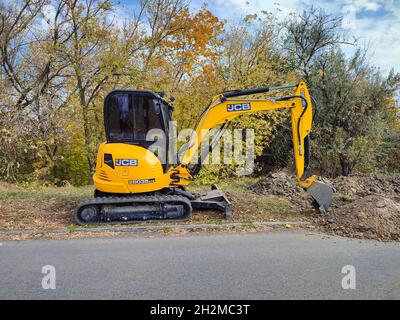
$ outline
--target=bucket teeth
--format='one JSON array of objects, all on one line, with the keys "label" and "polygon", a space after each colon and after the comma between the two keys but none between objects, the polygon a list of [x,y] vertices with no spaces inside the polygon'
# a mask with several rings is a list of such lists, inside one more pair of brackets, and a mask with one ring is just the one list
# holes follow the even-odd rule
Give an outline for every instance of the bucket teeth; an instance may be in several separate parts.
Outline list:
[{"label": "bucket teeth", "polygon": [[326,212],[331,204],[332,200],[333,193],[333,189],[328,185],[321,182],[315,181],[307,190],[307,191],[316,202],[318,206],[320,213],[326,213]]}]

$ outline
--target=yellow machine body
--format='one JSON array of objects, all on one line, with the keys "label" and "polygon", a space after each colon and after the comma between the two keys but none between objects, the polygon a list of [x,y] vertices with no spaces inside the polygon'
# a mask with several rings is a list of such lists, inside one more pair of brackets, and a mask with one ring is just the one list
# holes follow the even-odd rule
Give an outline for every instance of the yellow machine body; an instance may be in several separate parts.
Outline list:
[{"label": "yellow machine body", "polygon": [[[213,187],[209,192],[197,193],[188,192],[185,188],[198,172],[205,157],[203,153],[211,151],[212,147],[200,148],[210,129],[217,128],[217,138],[230,121],[239,116],[252,113],[280,109],[288,109],[291,115],[293,147],[297,183],[312,196],[320,212],[326,212],[331,202],[333,189],[323,183],[316,181],[316,176],[310,176],[308,170],[310,158],[310,137],[313,113],[311,98],[304,81],[297,84],[275,87],[228,91],[213,97],[210,103],[197,120],[191,136],[178,153],[178,159],[170,159],[169,141],[163,146],[168,154],[165,158],[158,151],[152,152],[155,141],[148,136],[155,129],[165,137],[169,137],[171,120],[173,107],[158,94],[143,90],[113,90],[104,100],[104,122],[107,141],[100,145],[97,156],[96,171],[93,178],[96,189],[95,198],[83,201],[75,208],[75,220],[81,225],[105,223],[132,223],[136,221],[158,221],[162,220],[181,221],[189,219],[193,210],[215,210],[222,211],[227,219],[232,219],[231,204],[222,191]],[[243,96],[253,95],[278,90],[289,90],[293,92],[287,96],[262,99],[243,99]]]},{"label": "yellow machine body", "polygon": [[[144,147],[126,143],[102,143],[99,148],[97,158],[96,171],[93,178],[96,189],[104,193],[117,194],[133,194],[151,192],[170,187],[184,186],[188,184],[191,178],[187,166],[193,158],[208,130],[231,120],[241,115],[262,111],[286,108],[291,110],[293,141],[297,179],[300,186],[307,189],[315,180],[315,176],[303,178],[305,167],[305,154],[303,142],[306,137],[310,133],[312,124],[312,107],[310,96],[305,83],[301,82],[297,86],[292,99],[285,100],[263,99],[221,99],[223,96],[215,96],[205,113],[201,116],[195,129],[196,134],[189,143],[191,147],[187,149],[180,164],[164,172],[162,164],[156,155]],[[228,111],[230,105],[241,105],[250,104],[251,108],[247,110]],[[119,160],[135,159],[134,165],[116,166]],[[111,154],[114,167],[104,164],[105,154]],[[306,103],[309,107],[304,109]]]},{"label": "yellow machine body", "polygon": [[[96,200],[89,200],[79,205],[76,211],[76,219],[80,224],[111,221],[128,222],[132,220],[165,219],[186,219],[190,216],[192,208],[203,209],[216,209],[224,212],[229,219],[232,215],[229,201],[220,190],[214,190],[203,195],[196,196],[182,188],[188,185],[200,168],[198,151],[209,130],[217,127],[221,133],[228,123],[236,117],[251,113],[280,109],[289,109],[291,115],[293,148],[297,183],[312,196],[321,212],[325,212],[331,203],[332,188],[316,180],[315,176],[309,175],[308,168],[310,157],[310,137],[313,113],[311,97],[304,81],[294,85],[266,88],[228,91],[213,97],[210,103],[197,120],[192,135],[179,153],[178,165],[167,160],[162,163],[157,155],[149,150],[153,142],[148,140],[147,133],[156,128],[168,137],[169,127],[173,107],[160,96],[149,91],[125,90],[115,90],[106,97],[104,106],[105,124],[107,142],[101,144],[98,151],[96,169],[93,179],[96,188],[95,197],[104,199]],[[276,98],[258,99],[243,99],[242,96],[263,93],[275,90],[288,90],[294,88],[291,95]],[[116,198],[112,202],[110,196]]]},{"label": "yellow machine body", "polygon": [[[93,178],[96,189],[102,192],[115,194],[134,193],[142,193],[159,190],[169,185],[169,176],[163,173],[163,168],[159,159],[150,151],[140,146],[121,143],[102,143],[99,148],[97,159],[96,170]],[[115,163],[123,159],[136,159],[135,165],[123,166],[116,166]],[[104,154],[111,154],[115,162],[114,169],[104,163]]]}]

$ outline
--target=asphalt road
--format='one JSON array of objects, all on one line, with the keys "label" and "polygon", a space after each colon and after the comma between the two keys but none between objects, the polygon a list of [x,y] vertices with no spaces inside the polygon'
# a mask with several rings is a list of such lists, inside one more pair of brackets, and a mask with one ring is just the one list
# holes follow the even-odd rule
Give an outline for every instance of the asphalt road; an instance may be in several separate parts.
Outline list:
[{"label": "asphalt road", "polygon": [[[298,232],[286,231],[282,232],[244,234],[223,234],[144,238],[135,237],[110,239],[53,240],[34,240],[15,242],[3,242],[0,246],[0,299],[187,299],[329,299],[333,298],[400,299],[400,245],[309,235]],[[344,276],[341,272],[344,265],[353,265],[356,270],[356,290],[343,290],[341,283]],[[42,289],[43,265],[53,265],[56,270],[56,289]]]}]

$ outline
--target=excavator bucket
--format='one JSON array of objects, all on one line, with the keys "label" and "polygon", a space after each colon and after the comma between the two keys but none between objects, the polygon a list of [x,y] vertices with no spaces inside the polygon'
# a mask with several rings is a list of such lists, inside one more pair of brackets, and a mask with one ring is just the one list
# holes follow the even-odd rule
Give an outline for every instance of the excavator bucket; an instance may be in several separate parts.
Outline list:
[{"label": "excavator bucket", "polygon": [[327,210],[331,204],[332,200],[333,193],[333,189],[328,185],[321,182],[315,181],[307,190],[307,191],[315,201],[318,207],[318,210],[322,213],[326,213]]}]

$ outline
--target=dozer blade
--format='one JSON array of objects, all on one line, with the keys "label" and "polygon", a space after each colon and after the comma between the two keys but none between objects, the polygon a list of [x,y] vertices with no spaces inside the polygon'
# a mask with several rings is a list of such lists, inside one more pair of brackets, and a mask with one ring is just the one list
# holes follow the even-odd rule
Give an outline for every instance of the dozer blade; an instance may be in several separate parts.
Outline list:
[{"label": "dozer blade", "polygon": [[317,203],[318,209],[321,213],[326,213],[327,210],[331,204],[332,200],[333,193],[333,189],[328,185],[321,182],[315,181],[307,190],[307,191],[315,201]]},{"label": "dozer blade", "polygon": [[232,212],[231,205],[230,201],[226,198],[225,194],[215,186],[212,186],[213,189],[211,191],[205,192],[199,195],[197,195],[195,199],[191,200],[191,204],[193,209],[206,210],[216,210],[224,212],[225,219],[232,220]]}]

